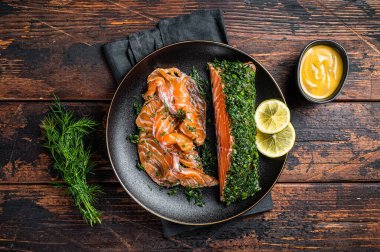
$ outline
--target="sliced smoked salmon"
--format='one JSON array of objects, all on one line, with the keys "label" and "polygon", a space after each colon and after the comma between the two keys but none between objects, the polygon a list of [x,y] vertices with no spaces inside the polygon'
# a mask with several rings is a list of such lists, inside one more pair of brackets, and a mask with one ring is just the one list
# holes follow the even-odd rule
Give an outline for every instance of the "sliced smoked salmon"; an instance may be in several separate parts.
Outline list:
[{"label": "sliced smoked salmon", "polygon": [[176,68],[170,68],[166,69],[158,68],[151,73],[148,77],[148,90],[143,96],[145,102],[139,114],[136,119],[136,124],[140,129],[138,147],[139,159],[146,172],[157,184],[168,187],[180,184],[182,186],[195,188],[200,187],[213,186],[218,184],[218,180],[213,177],[206,174],[203,170],[200,159],[195,147],[203,144],[206,137],[206,104],[200,94],[195,82],[191,78]]}]

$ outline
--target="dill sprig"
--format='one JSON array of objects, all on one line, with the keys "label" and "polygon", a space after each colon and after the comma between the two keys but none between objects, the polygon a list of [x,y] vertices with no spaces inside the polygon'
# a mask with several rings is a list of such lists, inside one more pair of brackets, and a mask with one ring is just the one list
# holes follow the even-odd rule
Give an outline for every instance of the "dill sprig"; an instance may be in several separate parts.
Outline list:
[{"label": "dill sprig", "polygon": [[134,96],[133,99],[133,103],[134,111],[136,115],[140,114],[141,110],[143,105],[141,101],[141,98],[137,97],[139,96]]},{"label": "dill sprig", "polygon": [[203,145],[199,146],[198,151],[199,149],[200,160],[202,164],[204,171],[208,172],[207,173],[211,171],[214,166],[215,168],[216,160],[217,162],[217,158],[211,151],[210,142],[208,138],[207,137]]},{"label": "dill sprig", "polygon": [[193,67],[190,73],[190,77],[194,80],[197,85],[199,91],[203,98],[206,98],[206,102],[209,102],[207,101],[211,100],[211,85],[209,81],[201,76],[200,73],[197,68],[193,66]]},{"label": "dill sprig", "polygon": [[84,138],[89,132],[93,130],[96,125],[95,121],[85,118],[75,119],[72,113],[63,109],[58,98],[56,98],[50,112],[43,120],[40,126],[45,138],[44,146],[49,150],[54,161],[53,167],[57,171],[64,181],[67,187],[68,191],[72,196],[75,204],[79,209],[85,221],[92,226],[97,223],[101,223],[101,213],[96,210],[94,206],[97,197],[101,192],[101,188],[97,185],[88,185],[86,178],[87,174],[90,173],[94,166],[94,163],[90,161],[91,153],[89,148],[85,147]]}]

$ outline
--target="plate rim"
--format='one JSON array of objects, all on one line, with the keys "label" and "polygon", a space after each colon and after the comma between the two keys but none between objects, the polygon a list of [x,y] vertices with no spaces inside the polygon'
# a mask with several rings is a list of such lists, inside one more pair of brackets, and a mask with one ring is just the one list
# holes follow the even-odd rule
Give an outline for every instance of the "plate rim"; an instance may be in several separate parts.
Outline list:
[{"label": "plate rim", "polygon": [[230,45],[225,44],[220,42],[203,40],[192,40],[188,41],[183,41],[168,45],[160,48],[149,54],[142,59],[128,71],[124,78],[120,81],[111,101],[107,114],[106,127],[106,140],[107,152],[110,163],[115,174],[119,182],[122,186],[124,190],[128,193],[130,197],[142,207],[149,212],[162,219],[179,224],[185,225],[198,226],[203,226],[212,225],[225,222],[236,218],[242,215],[253,208],[267,196],[267,194],[271,192],[274,186],[277,182],[283,171],[288,157],[288,152],[286,155],[283,164],[279,173],[274,182],[266,192],[253,204],[246,209],[230,217],[221,220],[210,222],[195,223],[191,222],[180,221],[163,216],[155,211],[149,208],[139,201],[133,194],[129,192],[119,176],[117,171],[113,163],[110,151],[109,140],[109,119],[112,108],[114,104],[114,100],[125,80],[133,71],[136,68],[144,61],[148,58],[161,51],[171,47],[175,47],[182,44],[191,44],[195,43],[204,44],[212,44],[231,49],[245,55],[251,59],[256,63],[267,73],[274,83],[280,94],[285,104],[287,104],[284,96],[278,84],[271,74],[267,70],[260,62],[250,55],[241,50]]}]

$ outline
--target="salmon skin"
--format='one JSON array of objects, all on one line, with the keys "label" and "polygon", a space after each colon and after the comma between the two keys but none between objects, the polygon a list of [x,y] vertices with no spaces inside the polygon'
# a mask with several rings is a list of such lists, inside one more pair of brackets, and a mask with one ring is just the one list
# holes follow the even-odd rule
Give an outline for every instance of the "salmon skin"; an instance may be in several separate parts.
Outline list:
[{"label": "salmon skin", "polygon": [[258,155],[255,143],[255,139],[256,131],[254,119],[255,99],[255,85],[254,80],[256,68],[252,62],[247,63],[223,61],[216,61],[208,64],[210,75],[212,90],[212,96],[215,118],[215,123],[217,140],[218,162],[218,169],[220,188],[220,201],[230,204],[236,201],[245,199],[253,195],[260,190],[259,184],[258,165]]},{"label": "salmon skin", "polygon": [[148,77],[148,89],[143,96],[145,102],[139,114],[136,119],[136,124],[140,131],[139,135],[138,150],[139,158],[142,166],[153,181],[162,186],[168,187],[179,185],[192,188],[214,186],[218,184],[218,180],[213,177],[206,174],[203,169],[200,157],[195,147],[203,144],[206,137],[206,103],[200,94],[196,84],[193,79],[176,68],[156,68]]}]

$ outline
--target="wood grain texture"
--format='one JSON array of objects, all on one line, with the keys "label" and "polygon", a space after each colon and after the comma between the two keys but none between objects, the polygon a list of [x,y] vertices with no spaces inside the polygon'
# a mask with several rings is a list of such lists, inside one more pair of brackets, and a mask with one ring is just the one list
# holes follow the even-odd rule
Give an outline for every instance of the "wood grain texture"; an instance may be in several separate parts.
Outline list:
[{"label": "wood grain texture", "polygon": [[294,71],[300,51],[312,39],[333,39],[342,44],[347,50],[351,61],[349,78],[339,100],[380,100],[379,77],[380,65],[375,63],[380,61],[380,14],[380,5],[378,1],[242,1],[187,1],[180,4],[173,0],[157,1],[128,1],[34,1],[30,2],[2,1],[0,13],[0,100],[28,100],[51,99],[53,92],[63,99],[78,100],[110,100],[116,88],[102,55],[101,45],[140,30],[153,27],[159,19],[187,13],[200,9],[220,8],[224,10],[226,27],[231,44],[247,52],[256,58],[273,74],[288,98],[294,96]]},{"label": "wood grain texture", "polygon": [[[289,250],[342,251],[380,251],[380,63],[380,2],[375,0],[340,1],[332,0],[306,1],[302,0],[278,1],[248,0],[205,1],[193,0],[180,2],[173,0],[149,1],[126,0],[78,1],[22,1],[0,0],[0,251],[192,251],[234,251],[238,250],[259,251]],[[160,19],[190,13],[194,10],[220,8],[225,12],[225,24],[230,44],[250,54],[263,64],[278,82],[285,95],[292,112],[292,122],[296,129],[296,145],[289,155],[285,169],[272,193],[275,207],[272,211],[219,225],[196,230],[167,239],[163,238],[160,219],[144,210],[131,199],[118,183],[108,161],[104,131],[109,102],[117,88],[102,55],[102,45],[141,30],[153,27]],[[92,228],[86,225],[64,189],[53,187],[50,182],[59,180],[51,169],[49,154],[41,146],[40,120],[45,116],[54,93],[64,100],[66,106],[77,114],[95,119],[100,125],[89,140],[94,148],[97,168],[88,180],[101,184],[106,192],[99,200],[98,208],[104,213],[102,224]],[[297,91],[294,73],[300,51],[313,39],[332,39],[344,46],[350,58],[350,73],[345,87],[337,102],[321,105],[314,105],[306,102]]]},{"label": "wood grain texture", "polygon": [[[380,103],[332,103],[321,105],[311,105],[305,102],[290,104],[292,113],[292,121],[297,133],[296,145],[289,155],[286,167],[279,181],[285,182],[352,181],[380,181],[380,130],[379,126],[380,116]],[[48,154],[41,146],[41,136],[39,124],[48,110],[49,103],[43,102],[28,102],[19,104],[13,103],[0,103],[0,183],[45,183],[56,179],[49,169],[51,162]],[[92,178],[94,181],[111,182],[116,181],[109,163],[105,143],[105,132],[106,114],[109,106],[107,102],[74,102],[65,103],[69,109],[75,111],[77,115],[83,115],[93,118],[102,125],[95,132],[92,142],[96,154],[94,158],[98,165],[96,172],[97,176]]]},{"label": "wood grain texture", "polygon": [[57,250],[62,251],[93,250],[141,250],[172,251],[197,249],[202,250],[237,250],[242,249],[268,251],[283,249],[288,250],[309,249],[319,251],[333,251],[337,249],[349,251],[374,251],[380,249],[380,204],[379,184],[302,184],[276,184],[272,194],[275,204],[274,210],[265,213],[220,225],[200,229],[168,239],[163,239],[160,220],[137,205],[123,190],[119,185],[113,184],[105,186],[105,193],[97,206],[104,213],[102,224],[92,228],[84,224],[77,210],[72,206],[70,197],[66,195],[64,189],[45,185],[0,185],[0,248],[23,250]]}]

